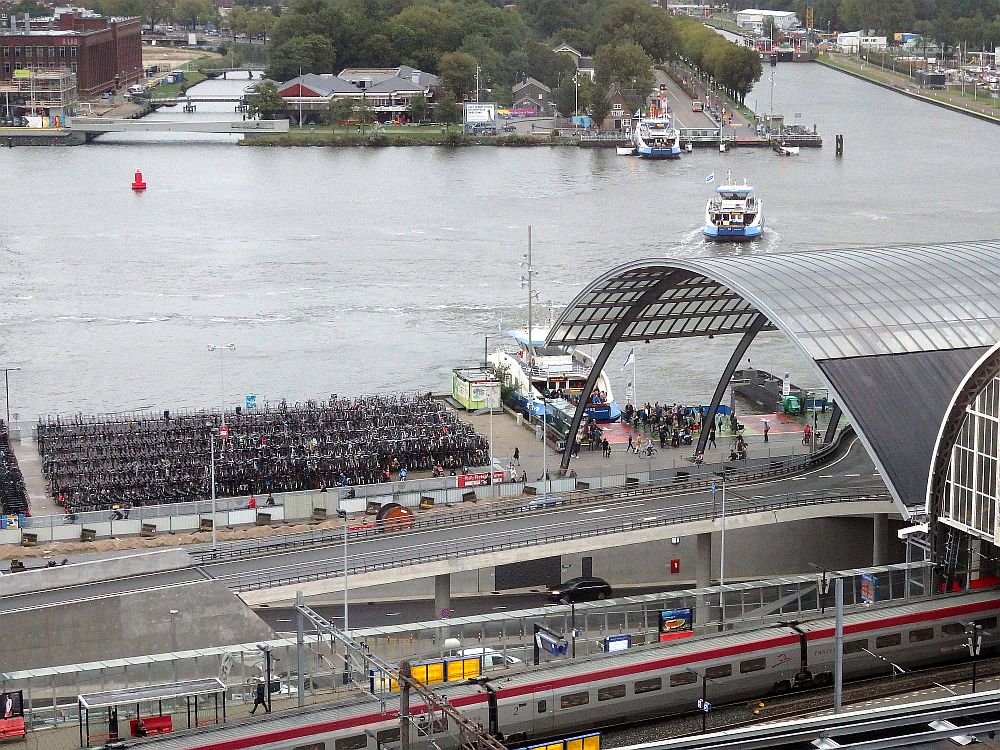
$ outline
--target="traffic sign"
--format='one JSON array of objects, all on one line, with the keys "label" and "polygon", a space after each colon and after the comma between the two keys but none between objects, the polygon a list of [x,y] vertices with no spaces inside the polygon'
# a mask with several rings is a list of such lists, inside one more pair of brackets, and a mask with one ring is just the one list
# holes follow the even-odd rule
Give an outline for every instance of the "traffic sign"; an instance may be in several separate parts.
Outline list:
[{"label": "traffic sign", "polygon": [[248,411],[256,408],[256,394],[247,394],[245,397],[245,407]]},{"label": "traffic sign", "polygon": [[219,435],[220,439],[227,439],[229,436],[229,426],[224,424],[219,427]]}]

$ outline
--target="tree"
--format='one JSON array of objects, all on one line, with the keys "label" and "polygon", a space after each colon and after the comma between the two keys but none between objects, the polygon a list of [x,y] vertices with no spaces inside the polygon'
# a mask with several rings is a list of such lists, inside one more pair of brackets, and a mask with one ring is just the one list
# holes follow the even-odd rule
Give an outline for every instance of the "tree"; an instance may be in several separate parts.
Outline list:
[{"label": "tree", "polygon": [[589,106],[588,110],[595,126],[599,129],[611,110],[611,104],[610,95],[608,87],[598,84],[594,84],[589,91]]},{"label": "tree", "polygon": [[442,79],[446,90],[457,100],[461,101],[476,85],[477,71],[477,61],[470,55],[463,52],[450,52],[441,55],[438,62],[438,72]]},{"label": "tree", "polygon": [[204,22],[215,18],[217,14],[211,0],[177,0],[172,13],[174,20],[183,21],[189,23],[192,31],[194,30],[199,22]]},{"label": "tree", "polygon": [[418,94],[409,99],[408,113],[412,122],[418,123],[426,119],[430,110],[430,106],[425,96]]},{"label": "tree", "polygon": [[335,98],[328,107],[328,116],[334,131],[338,125],[342,125],[347,121],[353,119],[354,115],[354,105],[351,99],[347,98]]},{"label": "tree", "polygon": [[318,34],[311,34],[304,37],[294,37],[285,43],[272,46],[267,76],[275,80],[288,80],[304,73],[328,73],[332,70],[334,61],[334,51],[329,39]]},{"label": "tree", "polygon": [[603,84],[617,83],[624,88],[638,92],[643,98],[653,89],[654,77],[652,71],[653,62],[649,55],[635,42],[624,42],[617,45],[605,45],[599,48],[594,58],[597,81]]},{"label": "tree", "polygon": [[11,8],[11,13],[17,17],[22,17],[26,13],[32,17],[43,17],[49,15],[49,11],[34,0],[24,0]]},{"label": "tree", "polygon": [[444,93],[437,101],[434,105],[434,116],[437,121],[443,123],[448,127],[461,121],[462,115],[461,108],[455,100],[448,93]]},{"label": "tree", "polygon": [[287,102],[279,95],[277,86],[272,81],[265,81],[256,85],[248,101],[248,111],[251,117],[256,117],[260,119],[273,119],[275,114],[283,112],[287,109]]},{"label": "tree", "polygon": [[562,116],[567,117],[576,113],[577,105],[577,86],[574,77],[566,76],[563,81],[562,84],[553,90],[553,99],[556,105],[558,111]]}]

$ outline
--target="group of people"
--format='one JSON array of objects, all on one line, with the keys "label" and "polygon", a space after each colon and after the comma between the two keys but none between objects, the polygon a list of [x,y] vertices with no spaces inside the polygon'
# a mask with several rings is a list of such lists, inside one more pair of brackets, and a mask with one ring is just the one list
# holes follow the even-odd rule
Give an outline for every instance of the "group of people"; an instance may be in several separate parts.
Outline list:
[{"label": "group of people", "polygon": [[489,442],[428,394],[417,396],[374,396],[344,398],[333,395],[327,400],[291,405],[285,403],[234,413],[204,413],[140,418],[58,417],[39,422],[38,445],[44,474],[54,499],[69,512],[206,499],[211,491],[210,455],[215,452],[215,488],[218,496],[236,496],[383,482],[416,471],[451,472],[488,462]]},{"label": "group of people", "polygon": [[10,444],[9,430],[7,424],[0,419],[0,510],[5,514],[29,514],[29,508],[25,483],[12,448]]}]

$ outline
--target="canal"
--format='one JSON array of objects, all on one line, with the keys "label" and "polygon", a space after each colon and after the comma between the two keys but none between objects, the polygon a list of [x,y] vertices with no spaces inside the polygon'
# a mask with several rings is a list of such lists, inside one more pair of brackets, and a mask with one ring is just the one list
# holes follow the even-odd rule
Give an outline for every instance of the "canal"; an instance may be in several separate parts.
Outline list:
[{"label": "canal", "polygon": [[[1000,131],[994,126],[905,98],[816,65],[781,64],[774,72],[774,109],[810,126],[816,123],[828,146],[786,159],[764,150],[698,151],[675,162],[645,162],[603,151],[564,148],[497,149],[491,148],[255,148],[235,145],[231,136],[118,135],[77,148],[14,148],[0,152],[6,191],[0,215],[0,265],[5,293],[0,301],[0,362],[23,368],[11,380],[11,409],[30,420],[40,413],[198,407],[242,400],[242,395],[294,400],[340,393],[447,388],[449,368],[481,358],[484,335],[524,323],[526,299],[518,283],[528,224],[532,225],[542,321],[596,275],[617,264],[641,257],[761,253],[891,243],[1000,237],[995,195],[1000,160]],[[639,346],[638,395],[641,400],[706,401],[733,341],[693,339]],[[758,186],[769,224],[763,241],[742,247],[712,246],[699,237],[711,172],[720,180],[727,171]],[[760,337],[749,354],[756,364],[810,386],[816,377],[778,333]],[[192,115],[164,110],[157,118],[236,118],[231,104],[205,105]],[[248,80],[205,82],[191,93],[241,92]],[[766,111],[771,95],[770,67],[747,101]],[[138,196],[128,188],[133,170],[142,169],[150,188]],[[834,133],[845,134],[846,156],[837,160],[832,146]],[[207,345],[236,344],[222,363]],[[804,268],[802,286],[824,284]],[[617,379],[622,350],[608,367]]]}]

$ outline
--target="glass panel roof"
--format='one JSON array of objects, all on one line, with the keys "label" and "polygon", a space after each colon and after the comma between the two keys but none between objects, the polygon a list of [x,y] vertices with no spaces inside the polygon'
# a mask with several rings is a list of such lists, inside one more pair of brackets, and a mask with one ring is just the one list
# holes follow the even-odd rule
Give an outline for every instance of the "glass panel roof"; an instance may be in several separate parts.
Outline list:
[{"label": "glass panel roof", "polygon": [[551,331],[550,342],[560,344],[604,343],[612,337],[616,325],[622,325],[620,341],[744,332],[758,310],[767,317],[771,329],[780,328],[816,360],[991,346],[1000,339],[1000,241],[979,242],[897,246],[714,258],[639,260],[612,270],[593,282],[567,307]]}]

